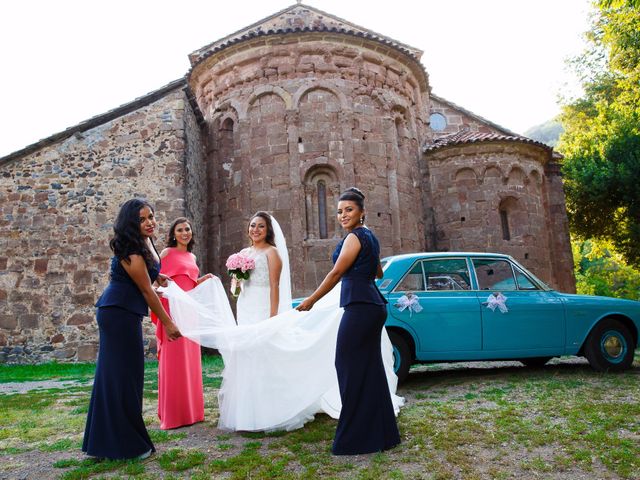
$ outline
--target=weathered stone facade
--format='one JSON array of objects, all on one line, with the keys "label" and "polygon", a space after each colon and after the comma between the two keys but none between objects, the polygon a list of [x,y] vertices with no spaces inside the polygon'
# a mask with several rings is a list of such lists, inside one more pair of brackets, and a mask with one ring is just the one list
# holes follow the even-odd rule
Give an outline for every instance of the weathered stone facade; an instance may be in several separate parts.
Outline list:
[{"label": "weathered stone facade", "polygon": [[418,250],[423,246],[424,228],[422,208],[400,208],[421,197],[419,166],[420,146],[427,137],[425,99],[428,95],[425,73],[411,56],[402,57],[391,48],[384,49],[376,42],[359,40],[352,45],[338,36],[305,33],[279,35],[228,48],[209,56],[192,68],[189,84],[209,126],[209,139],[213,147],[208,163],[214,167],[210,180],[213,207],[210,219],[213,235],[211,271],[223,271],[223,261],[244,242],[248,214],[260,210],[270,211],[278,218],[291,245],[293,281],[300,293],[307,292],[320,282],[329,268],[330,254],[340,233],[333,215],[325,213],[326,229],[319,230],[318,185],[324,183],[325,209],[333,212],[340,189],[356,184],[368,194],[368,225],[379,232],[383,253]]},{"label": "weathered stone facade", "polygon": [[[121,203],[134,196],[152,196],[161,224],[185,212],[185,173],[195,176],[202,163],[198,143],[187,149],[193,141],[186,133],[189,127],[194,132],[191,108],[184,92],[178,87],[166,93],[158,100],[83,131],[78,131],[67,138],[1,164],[0,193],[2,216],[0,223],[0,360],[17,361],[27,358],[38,360],[47,358],[93,360],[97,351],[97,329],[93,304],[108,281],[107,270],[111,253],[108,246],[113,221]],[[149,350],[155,349],[154,335],[146,335]],[[190,197],[198,198],[197,189],[191,189]]]},{"label": "weathered stone facade", "polygon": [[[35,361],[44,359],[93,360],[97,343],[93,304],[106,284],[112,222],[121,203],[132,196],[147,196],[155,205],[161,226],[167,226],[175,216],[186,215],[193,219],[200,268],[224,276],[224,259],[247,244],[245,230],[251,213],[266,209],[277,217],[289,241],[294,293],[301,296],[314,288],[330,268],[330,253],[341,234],[333,214],[339,192],[349,186],[356,185],[367,193],[367,223],[380,238],[383,255],[422,250],[474,250],[508,252],[553,286],[572,292],[574,284],[561,180],[551,148],[514,134],[432,94],[418,50],[303,5],[296,5],[191,54],[192,67],[187,77],[120,108],[79,125],[0,160],[0,361]],[[148,352],[154,351],[155,341],[146,321]]]}]

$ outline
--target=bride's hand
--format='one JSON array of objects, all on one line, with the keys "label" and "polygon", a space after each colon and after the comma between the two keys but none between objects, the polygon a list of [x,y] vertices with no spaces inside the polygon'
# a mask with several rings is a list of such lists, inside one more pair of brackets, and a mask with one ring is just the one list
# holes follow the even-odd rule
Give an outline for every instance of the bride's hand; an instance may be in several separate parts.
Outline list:
[{"label": "bride's hand", "polygon": [[306,311],[310,310],[313,306],[315,302],[310,299],[311,298],[305,298],[296,308],[297,311]]}]

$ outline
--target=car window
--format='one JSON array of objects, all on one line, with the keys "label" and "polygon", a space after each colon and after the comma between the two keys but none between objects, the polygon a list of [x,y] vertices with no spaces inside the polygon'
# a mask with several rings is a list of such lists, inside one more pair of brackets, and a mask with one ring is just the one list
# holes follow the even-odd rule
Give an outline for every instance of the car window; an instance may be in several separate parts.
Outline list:
[{"label": "car window", "polygon": [[539,289],[532,281],[523,271],[516,267],[515,268],[516,278],[519,290],[537,290]]},{"label": "car window", "polygon": [[480,289],[485,290],[517,290],[517,285],[513,273],[510,262],[505,260],[487,259],[474,259],[473,263]]},{"label": "car window", "polygon": [[427,284],[426,290],[430,291],[437,290],[470,290],[469,275],[465,259],[435,259],[422,262]]},{"label": "car window", "polygon": [[416,262],[410,270],[405,276],[399,283],[395,290],[396,291],[425,291],[424,277],[422,269],[422,262]]}]

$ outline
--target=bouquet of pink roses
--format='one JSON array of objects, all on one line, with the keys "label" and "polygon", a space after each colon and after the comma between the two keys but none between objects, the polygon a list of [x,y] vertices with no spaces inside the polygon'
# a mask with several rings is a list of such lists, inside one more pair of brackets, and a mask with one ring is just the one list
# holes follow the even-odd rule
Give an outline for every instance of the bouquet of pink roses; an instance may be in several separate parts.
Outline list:
[{"label": "bouquet of pink roses", "polygon": [[254,259],[240,252],[231,255],[226,262],[226,266],[228,270],[228,273],[232,278],[231,292],[234,297],[238,297],[240,293],[240,281],[249,279],[251,270],[255,269],[255,263]]}]

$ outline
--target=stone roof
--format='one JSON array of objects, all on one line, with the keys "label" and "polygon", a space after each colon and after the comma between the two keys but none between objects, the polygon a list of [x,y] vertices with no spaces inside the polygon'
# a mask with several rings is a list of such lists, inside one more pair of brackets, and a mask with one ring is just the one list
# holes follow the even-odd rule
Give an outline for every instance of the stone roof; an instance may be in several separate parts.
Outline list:
[{"label": "stone roof", "polygon": [[310,6],[302,4],[295,4],[238,31],[201,48],[191,53],[189,57],[192,67],[211,55],[231,45],[254,38],[266,35],[306,32],[323,32],[348,34],[377,41],[395,48],[419,61],[422,55],[423,51],[400,42]]},{"label": "stone roof", "polygon": [[423,146],[423,152],[425,153],[449,146],[471,144],[489,142],[514,142],[525,143],[537,146],[543,148],[551,153],[553,148],[545,144],[521,135],[513,134],[487,133],[473,132],[466,130],[462,130],[458,132],[440,137],[436,139],[431,143]]}]

